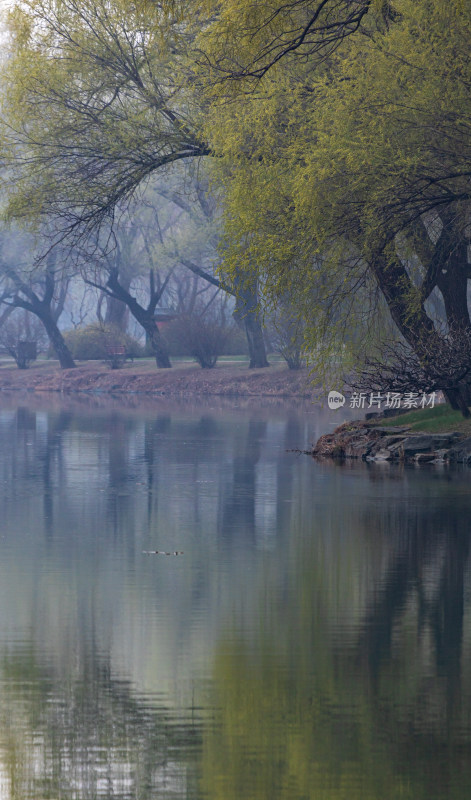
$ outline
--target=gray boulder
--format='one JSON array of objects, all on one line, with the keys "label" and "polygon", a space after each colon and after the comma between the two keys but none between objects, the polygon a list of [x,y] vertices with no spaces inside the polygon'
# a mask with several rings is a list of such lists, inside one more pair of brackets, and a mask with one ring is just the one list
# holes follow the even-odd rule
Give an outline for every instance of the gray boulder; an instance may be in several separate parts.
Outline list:
[{"label": "gray boulder", "polygon": [[435,443],[434,437],[431,435],[418,435],[407,437],[402,443],[402,448],[404,455],[420,452],[430,452],[434,449]]}]

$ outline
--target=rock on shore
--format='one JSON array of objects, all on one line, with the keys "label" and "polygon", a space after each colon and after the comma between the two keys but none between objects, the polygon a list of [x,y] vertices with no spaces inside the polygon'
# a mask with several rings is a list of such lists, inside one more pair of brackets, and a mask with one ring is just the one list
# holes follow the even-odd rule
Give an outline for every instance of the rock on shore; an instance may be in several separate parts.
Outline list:
[{"label": "rock on shore", "polygon": [[342,458],[356,458],[368,461],[399,461],[409,463],[471,463],[471,437],[465,438],[459,432],[429,433],[410,432],[410,426],[376,426],[363,422],[347,422],[337,428],[333,433],[322,436],[311,450],[314,457]]}]

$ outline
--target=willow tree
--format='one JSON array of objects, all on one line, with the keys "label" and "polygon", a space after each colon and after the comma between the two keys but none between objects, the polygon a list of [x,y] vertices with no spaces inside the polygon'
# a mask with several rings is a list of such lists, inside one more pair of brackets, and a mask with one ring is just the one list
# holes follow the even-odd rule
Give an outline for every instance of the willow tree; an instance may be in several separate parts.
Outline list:
[{"label": "willow tree", "polygon": [[75,367],[75,363],[59,328],[58,323],[66,302],[70,283],[74,274],[74,267],[67,255],[58,248],[38,263],[38,251],[33,239],[16,230],[3,228],[0,233],[0,304],[3,310],[11,312],[15,309],[21,309],[30,313],[41,322],[62,368],[67,369]]},{"label": "willow tree", "polygon": [[[101,230],[108,230],[135,193],[144,189],[151,175],[167,176],[176,164],[210,155],[210,149],[197,123],[204,107],[192,53],[198,20],[189,14],[184,19],[178,9],[144,2],[131,4],[123,0],[60,0],[27,0],[19,3],[6,15],[10,39],[10,55],[6,69],[2,103],[4,144],[3,156],[9,170],[3,184],[8,196],[7,216],[37,223],[53,220],[57,241],[67,240],[69,245],[81,244],[90,237],[95,239]],[[160,366],[169,366],[164,358]]]},{"label": "willow tree", "polygon": [[[226,185],[227,264],[230,270],[240,260],[248,267],[253,260],[263,266],[268,291],[275,297],[294,289],[302,314],[310,316],[310,348],[321,340],[327,357],[350,351],[362,354],[375,343],[380,348],[394,334],[398,340],[406,341],[426,377],[435,346],[461,349],[471,330],[467,298],[470,179],[470,149],[468,131],[471,108],[467,29],[471,21],[471,2],[458,0],[445,4],[435,0],[423,5],[406,0],[383,3],[295,3],[286,5],[290,15],[274,12],[269,24],[244,24],[239,40],[236,10],[245,9],[245,20],[250,19],[251,3],[233,0],[203,33],[199,41],[212,111],[205,123],[210,146],[220,157],[220,174]],[[275,49],[304,23],[307,7],[316,5],[330,15],[332,27],[347,5],[365,13],[331,47],[309,47],[306,40],[297,48]],[[471,355],[468,350],[454,377],[441,380],[451,402],[465,413],[469,398]],[[443,310],[441,327],[430,311],[430,298],[439,296]],[[260,52],[268,69],[256,70]],[[266,60],[270,51],[281,57]]]},{"label": "willow tree", "polygon": [[[176,79],[178,72],[189,74],[181,65],[185,46],[177,25],[162,16],[151,23],[139,9],[120,2],[66,0],[62,2],[28,0],[14,7],[7,16],[10,39],[10,57],[6,71],[3,105],[4,158],[9,169],[3,183],[8,197],[6,216],[39,226],[52,220],[56,234],[52,245],[65,240],[70,247],[82,243],[102,228],[109,229],[119,204],[124,204],[154,171],[165,170],[178,161],[208,154],[208,148],[199,138],[191,119],[191,97],[185,80]],[[170,366],[163,353],[160,366]],[[160,342],[156,342],[156,353],[164,350]]]},{"label": "willow tree", "polygon": [[[216,4],[211,0],[201,0],[200,5],[211,20],[211,26],[205,26],[205,34],[201,50],[216,80],[243,80],[246,86],[251,83],[255,84],[282,61],[301,58],[319,62],[331,55],[348,36],[358,31],[367,14],[372,12],[389,15],[389,0],[294,0],[282,3],[277,0],[259,0],[255,3],[239,0]],[[209,39],[211,43],[208,48],[205,43]]]}]

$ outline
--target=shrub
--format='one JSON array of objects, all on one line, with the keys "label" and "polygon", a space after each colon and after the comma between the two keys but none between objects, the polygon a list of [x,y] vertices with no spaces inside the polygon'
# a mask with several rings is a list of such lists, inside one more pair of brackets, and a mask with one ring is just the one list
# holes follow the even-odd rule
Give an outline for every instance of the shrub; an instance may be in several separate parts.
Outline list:
[{"label": "shrub", "polygon": [[107,359],[107,347],[114,345],[124,345],[127,355],[136,358],[144,356],[144,348],[135,338],[113,326],[101,325],[97,323],[68,331],[63,334],[66,343],[75,359],[82,360],[94,360]]},{"label": "shrub", "polygon": [[[178,318],[160,327],[162,336],[165,341],[170,356],[192,356],[186,335],[182,335],[182,326],[180,318]],[[247,341],[245,331],[237,325],[232,323],[227,325],[219,325],[219,330],[223,331],[221,343],[221,351],[218,355],[248,355]]]},{"label": "shrub", "polygon": [[48,338],[43,325],[37,317],[23,310],[18,308],[7,317],[4,316],[0,329],[0,352],[10,355],[15,361],[19,369],[27,369],[32,362],[36,360],[37,352],[43,351],[47,348]]},{"label": "shrub", "polygon": [[181,315],[171,323],[171,330],[165,332],[166,341],[170,331],[174,345],[182,354],[192,356],[199,363],[202,368],[209,369],[214,367],[218,358],[223,352],[230,328],[226,325],[197,314]]}]

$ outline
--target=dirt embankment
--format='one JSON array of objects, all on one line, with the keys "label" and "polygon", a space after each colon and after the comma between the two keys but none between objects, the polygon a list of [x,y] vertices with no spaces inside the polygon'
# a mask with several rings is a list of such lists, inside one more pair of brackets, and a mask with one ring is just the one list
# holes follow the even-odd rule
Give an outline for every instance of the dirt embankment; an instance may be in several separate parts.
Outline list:
[{"label": "dirt embankment", "polygon": [[73,370],[61,370],[57,365],[46,362],[39,362],[23,372],[12,366],[1,366],[0,371],[0,391],[49,392],[71,393],[84,392],[91,394],[138,394],[160,396],[182,397],[200,395],[212,395],[240,397],[268,396],[273,397],[312,397],[314,392],[308,370],[291,371],[283,365],[276,364],[264,369],[249,370],[246,364],[218,364],[213,370],[203,370],[192,364],[182,364],[167,370],[159,370],[149,362],[129,364],[120,369],[113,370],[102,364],[92,362],[80,364]]}]

